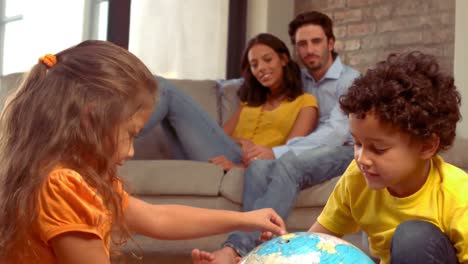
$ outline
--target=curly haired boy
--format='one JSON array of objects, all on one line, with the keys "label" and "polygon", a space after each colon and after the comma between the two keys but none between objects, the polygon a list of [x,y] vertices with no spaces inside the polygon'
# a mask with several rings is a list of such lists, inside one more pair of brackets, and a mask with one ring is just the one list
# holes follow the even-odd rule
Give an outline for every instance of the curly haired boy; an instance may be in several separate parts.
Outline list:
[{"label": "curly haired boy", "polygon": [[361,228],[368,235],[371,254],[380,258],[381,263],[468,263],[468,176],[466,172],[444,161],[437,153],[450,147],[455,137],[456,125],[461,117],[459,109],[461,98],[455,87],[453,77],[443,74],[434,57],[417,51],[400,55],[393,54],[355,81],[348,93],[340,98],[341,109],[349,116],[350,129],[354,140],[354,159],[338,183],[323,211],[309,231],[326,233],[341,237],[345,234],[354,232]]}]

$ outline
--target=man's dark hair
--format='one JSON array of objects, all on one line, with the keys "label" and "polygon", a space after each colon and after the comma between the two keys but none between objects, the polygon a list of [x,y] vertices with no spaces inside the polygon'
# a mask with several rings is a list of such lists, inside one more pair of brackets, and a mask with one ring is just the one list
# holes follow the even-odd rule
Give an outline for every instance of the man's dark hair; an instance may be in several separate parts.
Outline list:
[{"label": "man's dark hair", "polygon": [[340,105],[345,114],[354,114],[358,118],[364,118],[371,110],[381,122],[389,123],[415,138],[426,139],[436,134],[440,139],[439,151],[447,149],[452,144],[456,134],[456,124],[461,118],[460,109],[461,97],[455,86],[453,77],[442,73],[434,56],[416,51],[399,55],[393,54],[388,56],[387,60],[379,62],[374,69],[367,70],[366,74],[356,79],[347,93],[340,98]]},{"label": "man's dark hair", "polygon": [[[290,22],[288,27],[288,31],[290,38],[292,44],[295,45],[296,41],[295,36],[297,30],[301,27],[310,24],[320,26],[323,30],[327,38],[327,41],[331,39],[336,40],[333,31],[333,23],[331,19],[326,15],[317,11],[310,11],[304,12],[299,14]],[[332,53],[334,58],[338,54],[333,50]]]}]

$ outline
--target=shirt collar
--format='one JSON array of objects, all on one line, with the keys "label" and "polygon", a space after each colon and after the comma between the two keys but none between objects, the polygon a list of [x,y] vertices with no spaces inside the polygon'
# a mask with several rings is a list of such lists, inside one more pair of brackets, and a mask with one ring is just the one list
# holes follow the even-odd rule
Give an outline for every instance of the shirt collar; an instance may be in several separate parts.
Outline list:
[{"label": "shirt collar", "polygon": [[[339,79],[340,76],[343,69],[343,65],[339,57],[340,56],[337,56],[334,61],[325,74],[322,79],[322,80],[329,79]],[[306,78],[313,80],[314,82],[316,81],[310,73],[306,69],[304,70]]]}]

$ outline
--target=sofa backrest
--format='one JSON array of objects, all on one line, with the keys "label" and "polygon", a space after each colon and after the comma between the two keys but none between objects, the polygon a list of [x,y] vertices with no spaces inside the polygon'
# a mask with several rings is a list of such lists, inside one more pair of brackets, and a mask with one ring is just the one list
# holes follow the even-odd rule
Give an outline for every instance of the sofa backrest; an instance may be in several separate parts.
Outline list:
[{"label": "sofa backrest", "polygon": [[[237,109],[238,103],[236,92],[239,83],[235,81],[219,82],[215,80],[188,80],[170,79],[169,81],[193,98],[208,114],[214,120],[219,124],[223,124],[228,117]],[[144,136],[135,140],[135,159],[172,159],[171,148],[167,144],[166,136],[163,132],[160,126],[159,126]],[[15,73],[0,77],[0,109],[2,109],[6,99],[21,83],[25,73]],[[220,93],[222,88],[226,93]]]},{"label": "sofa backrest", "polygon": [[242,79],[232,79],[224,81],[219,81],[218,84],[219,103],[220,121],[221,125],[225,123],[230,117],[239,107],[239,98],[237,92],[239,88],[243,81]]},{"label": "sofa backrest", "polygon": [[451,148],[446,151],[442,152],[441,155],[444,159],[446,161],[468,172],[468,138],[465,138],[461,136],[457,136],[459,137],[456,137],[454,142]]},{"label": "sofa backrest", "polygon": [[[219,86],[216,80],[181,80],[169,79],[168,81],[170,82],[190,96],[207,112],[209,116],[219,124],[221,123],[221,118],[220,97],[218,93]],[[147,133],[143,136],[135,140],[135,155],[134,159],[140,160],[165,159],[172,159],[173,155],[171,150],[171,146],[168,145],[167,135],[165,135],[160,125],[153,130]]]},{"label": "sofa backrest", "polygon": [[[189,95],[215,120],[221,125],[225,123],[233,112],[239,107],[239,101],[237,95],[237,91],[242,82],[240,79],[236,79],[224,81],[206,80],[175,80],[170,81]],[[135,159],[171,159],[171,148],[167,144],[166,137],[159,126],[142,137],[135,140]],[[468,139],[460,136],[456,138],[452,148],[442,154],[445,160],[467,171],[468,171]],[[15,73],[0,77],[0,109],[2,109],[6,98],[9,95],[20,85],[24,77],[24,73]]]},{"label": "sofa backrest", "polygon": [[0,109],[3,109],[4,104],[7,97],[13,93],[20,85],[23,79],[24,75],[24,73],[13,73],[5,76],[1,76],[0,79]]},{"label": "sofa backrest", "polygon": [[[169,79],[169,81],[185,93],[193,98],[208,114],[215,121],[221,126],[227,121],[234,111],[238,110],[239,102],[237,94],[238,89],[242,83],[242,79],[234,79],[225,81],[205,80],[181,80]],[[158,127],[146,134],[142,137],[135,140],[135,159],[173,159],[172,149],[168,144],[167,136],[159,125]]]}]

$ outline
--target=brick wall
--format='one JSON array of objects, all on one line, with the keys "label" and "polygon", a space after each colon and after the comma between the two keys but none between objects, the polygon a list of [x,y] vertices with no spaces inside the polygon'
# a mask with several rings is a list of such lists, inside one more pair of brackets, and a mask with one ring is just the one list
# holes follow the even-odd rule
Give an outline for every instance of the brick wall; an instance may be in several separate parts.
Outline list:
[{"label": "brick wall", "polygon": [[454,42],[455,26],[455,0],[295,0],[295,14],[309,10],[317,10],[330,16],[334,22],[334,32],[337,40],[335,49],[344,61],[362,72],[380,60],[384,59],[389,53],[416,50],[435,55],[438,59],[443,69],[449,73],[453,73]]}]

